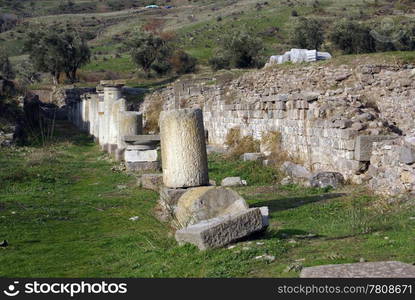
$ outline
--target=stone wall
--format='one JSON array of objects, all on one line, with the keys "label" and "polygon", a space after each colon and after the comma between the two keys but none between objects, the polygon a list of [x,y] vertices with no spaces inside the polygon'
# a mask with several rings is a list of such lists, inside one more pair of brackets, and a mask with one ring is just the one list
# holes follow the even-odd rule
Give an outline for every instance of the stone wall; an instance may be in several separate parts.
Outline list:
[{"label": "stone wall", "polygon": [[[199,107],[203,108],[205,127],[208,131],[209,143],[223,145],[228,131],[232,128],[239,127],[244,135],[250,135],[259,140],[264,133],[277,130],[281,133],[283,147],[288,153],[301,159],[311,171],[340,171],[346,178],[358,183],[364,179],[370,161],[372,144],[401,135],[412,135],[415,112],[415,84],[410,79],[414,71],[410,69],[393,65],[365,65],[352,68],[346,65],[332,66],[311,65],[307,66],[271,68],[247,73],[233,80],[223,80],[219,78],[179,80],[165,89],[147,97],[141,108],[144,113],[155,97],[164,99],[163,109],[190,107]],[[375,138],[360,138],[369,136]]]},{"label": "stone wall", "polygon": [[396,195],[404,192],[414,194],[415,192],[415,149],[414,151],[415,143],[411,139],[399,138],[397,139],[374,143],[371,157],[369,170],[366,175],[369,180],[369,185],[371,188],[379,193],[389,195]]}]

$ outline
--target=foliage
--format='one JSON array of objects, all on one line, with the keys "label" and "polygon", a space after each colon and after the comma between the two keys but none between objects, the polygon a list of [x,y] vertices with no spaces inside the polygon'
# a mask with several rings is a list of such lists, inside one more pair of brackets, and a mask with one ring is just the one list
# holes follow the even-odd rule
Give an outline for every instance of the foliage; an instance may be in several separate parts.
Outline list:
[{"label": "foliage", "polygon": [[330,39],[333,44],[339,49],[343,50],[344,54],[363,53],[375,52],[375,41],[370,33],[370,29],[366,26],[355,21],[341,20],[335,24],[332,31],[330,35]]},{"label": "foliage", "polygon": [[166,61],[170,55],[172,50],[166,42],[160,37],[151,33],[144,32],[140,32],[131,39],[127,41],[125,45],[130,53],[131,57],[133,61],[137,66],[141,67],[148,77],[150,76],[150,72],[152,69],[159,73],[163,73],[167,71]]},{"label": "foliage", "polygon": [[262,40],[245,31],[235,31],[224,35],[221,39],[219,46],[216,50],[214,57],[209,60],[209,63],[214,70],[230,68],[243,68],[262,67],[264,63],[262,55],[264,48]]},{"label": "foliage", "polygon": [[271,185],[275,183],[278,175],[275,169],[268,167],[264,167],[261,162],[249,161],[234,160],[222,155],[216,154],[211,154],[209,157],[209,177],[214,180],[219,185],[222,180],[227,177],[239,177],[247,181],[248,185],[252,186],[256,186]]},{"label": "foliage", "polygon": [[212,69],[216,71],[219,70],[224,69],[228,69],[230,68],[230,64],[228,58],[223,55],[217,53],[211,58],[210,58],[208,62]]},{"label": "foliage", "polygon": [[180,50],[176,50],[170,58],[170,63],[174,72],[177,74],[185,74],[195,72],[196,68],[197,62],[196,58],[195,58],[184,51],[179,49]]},{"label": "foliage", "polygon": [[132,59],[135,64],[143,69],[147,77],[150,77],[150,72],[153,71],[158,75],[164,75],[173,72],[177,74],[183,74],[195,72],[197,60],[179,48],[173,51],[175,34],[173,32],[157,33],[158,23],[154,21],[146,27],[151,32],[141,32],[131,39],[126,42],[125,46],[129,51]]},{"label": "foliage", "polygon": [[314,18],[310,18],[300,17],[296,21],[291,31],[291,42],[297,47],[308,49],[316,49],[318,50],[324,41],[324,32],[322,23],[318,20]]},{"label": "foliage", "polygon": [[23,60],[23,61],[16,65],[16,70],[17,76],[21,84],[25,86],[33,84],[39,82],[41,79],[41,74],[35,70],[35,69],[32,63],[28,60]]},{"label": "foliage", "polygon": [[228,132],[226,138],[225,143],[229,148],[229,156],[233,158],[239,158],[243,153],[258,152],[259,150],[259,141],[255,140],[252,136],[242,136],[239,127],[231,128]]},{"label": "foliage", "polygon": [[46,72],[52,75],[55,85],[59,82],[60,75],[63,71],[71,82],[72,83],[76,81],[76,73],[79,68],[90,61],[90,51],[86,42],[75,30],[69,29],[61,30],[57,28],[41,28],[37,30],[29,32],[27,39],[25,42],[25,48],[30,54],[30,59],[37,71]]},{"label": "foliage", "polygon": [[415,34],[415,22],[396,22],[387,26],[383,26],[382,24],[374,23],[372,25],[373,30],[371,32],[375,39],[377,52],[394,51],[411,51],[415,50],[415,42],[414,38]]}]

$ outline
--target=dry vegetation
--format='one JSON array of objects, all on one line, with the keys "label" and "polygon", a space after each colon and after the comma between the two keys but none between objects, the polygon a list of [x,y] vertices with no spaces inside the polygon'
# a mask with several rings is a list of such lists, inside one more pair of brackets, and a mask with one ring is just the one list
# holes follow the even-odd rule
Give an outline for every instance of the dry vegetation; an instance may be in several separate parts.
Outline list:
[{"label": "dry vegetation", "polygon": [[160,94],[158,97],[153,97],[154,101],[152,101],[149,105],[146,110],[145,117],[145,122],[144,131],[147,133],[153,132],[157,132],[159,131],[159,127],[158,122],[160,113],[163,109],[163,99]]},{"label": "dry vegetation", "polygon": [[252,136],[242,136],[239,127],[237,127],[229,130],[227,135],[225,143],[229,148],[229,156],[233,158],[239,158],[242,154],[246,153],[255,152],[259,152],[260,145],[259,141],[255,140]]}]

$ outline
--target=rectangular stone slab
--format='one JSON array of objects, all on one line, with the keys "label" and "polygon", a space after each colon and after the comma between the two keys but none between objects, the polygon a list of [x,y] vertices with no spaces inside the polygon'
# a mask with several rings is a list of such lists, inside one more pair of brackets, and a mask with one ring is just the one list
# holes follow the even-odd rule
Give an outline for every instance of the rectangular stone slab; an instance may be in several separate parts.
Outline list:
[{"label": "rectangular stone slab", "polygon": [[397,138],[394,136],[387,135],[381,136],[365,136],[364,135],[356,137],[355,150],[355,160],[360,161],[370,161],[370,159],[372,151],[372,146],[374,142],[380,142],[384,140],[388,140]]},{"label": "rectangular stone slab", "polygon": [[151,162],[158,161],[158,155],[157,150],[135,150],[127,148],[124,153],[124,158],[126,162]]},{"label": "rectangular stone slab", "polygon": [[160,141],[160,136],[158,135],[134,135],[130,136],[124,136],[124,141],[127,142],[131,143],[132,142],[141,142]]},{"label": "rectangular stone slab", "polygon": [[304,268],[300,274],[300,278],[415,278],[415,266],[397,261],[386,261],[384,262],[376,262],[356,263],[332,265],[326,265]]},{"label": "rectangular stone slab", "polygon": [[192,225],[180,230],[176,231],[175,237],[179,244],[190,243],[197,246],[201,250],[221,247],[263,229],[263,224],[261,212],[260,208],[253,208],[241,212],[225,215],[211,219]]}]

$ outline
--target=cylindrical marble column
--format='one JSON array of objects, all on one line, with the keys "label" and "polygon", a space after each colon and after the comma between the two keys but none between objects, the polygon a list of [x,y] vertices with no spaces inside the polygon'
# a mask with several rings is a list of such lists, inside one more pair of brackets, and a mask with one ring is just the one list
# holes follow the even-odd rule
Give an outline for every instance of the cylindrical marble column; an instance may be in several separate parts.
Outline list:
[{"label": "cylindrical marble column", "polygon": [[161,111],[159,122],[160,128],[161,150],[164,185],[171,188],[193,187],[207,185],[209,185],[207,157],[204,130],[202,110],[198,109],[178,109],[180,110]]}]

